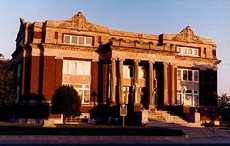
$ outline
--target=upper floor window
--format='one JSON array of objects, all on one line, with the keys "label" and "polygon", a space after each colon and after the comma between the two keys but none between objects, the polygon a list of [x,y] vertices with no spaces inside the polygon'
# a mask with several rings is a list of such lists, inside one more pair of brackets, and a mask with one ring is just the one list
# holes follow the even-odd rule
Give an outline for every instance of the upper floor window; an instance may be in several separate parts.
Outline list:
[{"label": "upper floor window", "polygon": [[198,82],[199,80],[199,72],[198,70],[186,69],[177,69],[177,80],[189,81],[193,81]]},{"label": "upper floor window", "polygon": [[86,61],[70,60],[63,60],[63,74],[79,75],[90,75],[91,71],[91,63],[90,61]]},{"label": "upper floor window", "polygon": [[138,78],[140,79],[144,79],[145,77],[145,70],[144,66],[138,66]]},{"label": "upper floor window", "polygon": [[123,68],[123,78],[127,79],[131,78],[131,70],[129,65],[124,65]]},{"label": "upper floor window", "polygon": [[186,47],[177,47],[177,51],[179,55],[192,56],[198,57],[199,55],[199,49],[198,48]]},{"label": "upper floor window", "polygon": [[88,46],[92,46],[93,42],[93,37],[88,36],[84,36],[70,35],[65,34],[63,40],[64,43],[69,44],[77,45]]}]

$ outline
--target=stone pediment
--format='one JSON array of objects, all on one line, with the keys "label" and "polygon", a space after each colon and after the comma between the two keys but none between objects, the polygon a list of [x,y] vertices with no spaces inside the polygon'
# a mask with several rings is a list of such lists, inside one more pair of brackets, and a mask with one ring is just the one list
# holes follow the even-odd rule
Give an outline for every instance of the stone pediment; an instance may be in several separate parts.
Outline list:
[{"label": "stone pediment", "polygon": [[176,34],[172,39],[172,40],[177,41],[186,42],[199,43],[203,43],[200,38],[199,36],[195,35],[190,26],[187,26],[187,27],[183,29],[180,33]]},{"label": "stone pediment", "polygon": [[88,22],[86,18],[83,14],[82,12],[78,12],[78,13],[74,15],[74,16],[60,24],[59,27],[70,29],[75,29],[79,31],[92,31],[96,32],[94,31],[101,32],[108,32],[108,28],[106,28],[106,27],[95,24]]}]

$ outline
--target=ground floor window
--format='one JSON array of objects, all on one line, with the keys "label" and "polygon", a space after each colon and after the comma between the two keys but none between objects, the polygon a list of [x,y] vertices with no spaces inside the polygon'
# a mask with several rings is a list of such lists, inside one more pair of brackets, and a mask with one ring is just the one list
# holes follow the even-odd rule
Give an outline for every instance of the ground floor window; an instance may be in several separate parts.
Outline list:
[{"label": "ground floor window", "polygon": [[74,85],[74,87],[77,91],[79,95],[81,98],[82,104],[89,104],[90,102],[90,88],[89,84],[76,84],[78,85]]},{"label": "ground floor window", "polygon": [[181,91],[177,91],[177,104],[179,105],[194,106],[199,106],[199,91],[197,90],[187,90],[183,92]]}]

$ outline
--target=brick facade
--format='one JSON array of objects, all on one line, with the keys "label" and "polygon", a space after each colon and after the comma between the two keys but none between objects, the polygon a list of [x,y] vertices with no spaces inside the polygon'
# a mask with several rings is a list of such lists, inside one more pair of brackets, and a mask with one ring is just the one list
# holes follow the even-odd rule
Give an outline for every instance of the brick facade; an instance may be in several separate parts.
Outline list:
[{"label": "brick facade", "polygon": [[[216,57],[216,45],[212,40],[198,36],[193,32],[189,25],[180,32],[176,34],[147,34],[126,32],[115,30],[89,22],[81,12],[79,12],[71,18],[66,20],[48,20],[44,22],[25,22],[22,18],[20,29],[17,36],[17,44],[16,49],[12,56],[16,65],[21,65],[20,88],[19,97],[28,94],[34,93],[43,95],[45,97],[44,101],[50,103],[53,94],[56,88],[64,83],[75,84],[86,84],[90,83],[90,96],[94,91],[97,96],[97,102],[105,104],[130,104],[143,104],[147,108],[178,104],[178,90],[181,90],[181,94],[185,99],[187,90],[179,89],[178,86],[182,86],[187,89],[191,81],[178,81],[177,69],[188,69],[187,74],[183,71],[183,78],[190,78],[191,70],[199,70],[199,89],[192,90],[192,94],[199,94],[199,104],[203,106],[216,105],[217,89],[217,66],[220,62]],[[91,72],[89,76],[69,76],[63,74],[63,60],[79,60],[91,62]],[[73,41],[74,37],[84,38],[86,43],[86,37],[92,38],[92,43],[89,45],[83,45],[66,43],[64,39],[65,35],[71,36],[69,41]],[[123,77],[125,65],[129,67],[129,78]],[[91,104],[83,105],[84,109],[90,109]],[[139,74],[144,74],[141,79]],[[140,70],[143,65],[144,71]],[[191,78],[195,78],[194,73]]]}]

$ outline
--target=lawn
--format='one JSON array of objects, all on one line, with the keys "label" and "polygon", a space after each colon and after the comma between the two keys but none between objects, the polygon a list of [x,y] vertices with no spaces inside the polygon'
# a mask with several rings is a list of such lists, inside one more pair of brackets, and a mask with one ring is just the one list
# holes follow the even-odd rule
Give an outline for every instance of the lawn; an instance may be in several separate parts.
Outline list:
[{"label": "lawn", "polygon": [[183,131],[182,130],[178,130],[159,127],[129,127],[123,128],[119,127],[109,126],[97,125],[99,126],[93,125],[94,126],[78,125],[60,126],[60,124],[57,128],[39,127],[23,125],[3,125],[1,126],[0,127],[0,135],[76,135],[83,136],[81,135],[94,136],[180,136],[184,135]]}]

